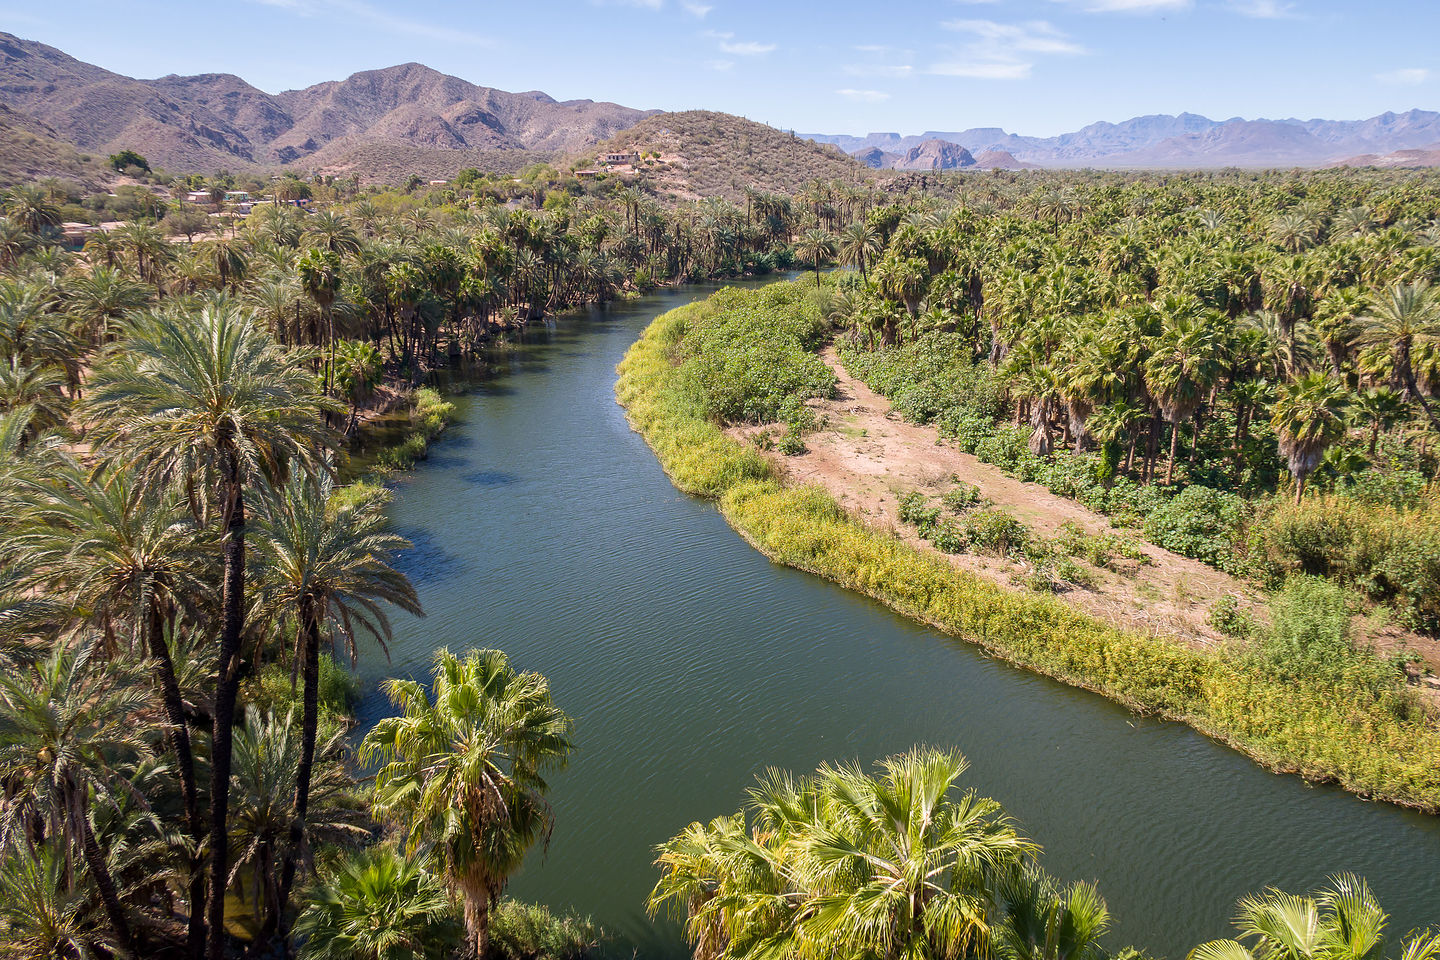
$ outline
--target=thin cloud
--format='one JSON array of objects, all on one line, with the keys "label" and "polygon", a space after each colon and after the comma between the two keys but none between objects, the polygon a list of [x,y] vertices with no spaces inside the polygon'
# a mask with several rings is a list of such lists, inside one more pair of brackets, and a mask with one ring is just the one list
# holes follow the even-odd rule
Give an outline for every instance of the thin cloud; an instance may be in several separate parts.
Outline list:
[{"label": "thin cloud", "polygon": [[876,90],[844,88],[836,91],[837,94],[855,102],[876,103],[890,99],[891,94]]},{"label": "thin cloud", "polygon": [[391,33],[399,33],[436,41],[474,45],[492,45],[493,39],[475,33],[392,14],[359,0],[251,0],[262,5],[289,11],[300,17],[313,17],[337,13],[369,24]]},{"label": "thin cloud", "polygon": [[1079,7],[1087,12],[1096,13],[1122,12],[1127,13],[1148,13],[1187,10],[1193,5],[1193,0],[1052,0],[1056,2]]},{"label": "thin cloud", "polygon": [[713,59],[705,62],[704,66],[708,69],[713,71],[720,72],[728,71],[735,65],[734,61],[719,59]]},{"label": "thin cloud", "polygon": [[718,49],[722,52],[734,56],[756,56],[770,53],[777,49],[777,45],[773,43],[764,43],[752,41],[738,41],[734,39],[735,35],[731,32],[706,31],[705,36],[717,40]]},{"label": "thin cloud", "polygon": [[1072,41],[1068,36],[1046,21],[1029,21],[1017,23],[1002,23],[990,20],[962,19],[943,22],[941,26],[950,31],[971,35],[970,42],[952,51],[949,57],[931,65],[927,72],[936,75],[997,80],[1017,80],[1031,77],[1036,59],[1041,56],[1085,54],[1084,48]]},{"label": "thin cloud", "polygon": [[1377,74],[1375,78],[1380,82],[1389,84],[1414,86],[1423,84],[1429,80],[1432,72],[1426,68],[1400,68]]},{"label": "thin cloud", "polygon": [[1232,0],[1229,7],[1239,15],[1255,19],[1300,19],[1301,15],[1296,3],[1283,0]]},{"label": "thin cloud", "polygon": [[910,76],[913,72],[913,67],[908,64],[846,64],[842,68],[846,74],[859,77],[878,77],[901,78]]},{"label": "thin cloud", "polygon": [[714,6],[688,0],[682,0],[681,6],[686,12],[699,19],[704,19],[714,8]]}]

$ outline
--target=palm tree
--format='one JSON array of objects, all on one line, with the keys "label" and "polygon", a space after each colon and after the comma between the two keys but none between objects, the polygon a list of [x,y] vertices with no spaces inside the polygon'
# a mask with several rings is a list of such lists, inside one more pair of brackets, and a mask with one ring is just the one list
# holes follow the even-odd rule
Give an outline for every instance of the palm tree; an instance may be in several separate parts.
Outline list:
[{"label": "palm tree", "polygon": [[[111,802],[121,776],[116,765],[144,750],[143,727],[134,723],[134,715],[145,708],[147,697],[124,670],[93,661],[93,642],[76,652],[59,645],[29,672],[0,674],[0,782],[6,783],[6,795],[0,803],[0,822],[23,831],[26,825],[36,825],[80,856],[97,891],[116,942],[125,953],[134,953],[130,924],[107,860],[91,824],[92,805]],[[9,837],[11,843],[28,843],[29,837]]]},{"label": "palm tree", "polygon": [[1221,373],[1220,353],[1221,346],[1217,329],[1208,316],[1195,309],[1193,303],[1168,300],[1160,305],[1165,326],[1145,367],[1146,385],[1168,421],[1173,425],[1165,483],[1171,484],[1181,422],[1196,413],[1205,394]]},{"label": "palm tree", "polygon": [[281,912],[288,904],[297,858],[302,856],[318,725],[320,636],[325,627],[355,655],[358,632],[374,638],[384,649],[392,634],[384,604],[418,615],[424,615],[412,585],[386,559],[410,544],[401,537],[385,531],[384,504],[389,497],[382,491],[364,492],[360,499],[335,508],[328,476],[314,485],[298,474],[266,500],[264,516],[257,531],[266,599],[277,616],[293,617],[297,625],[296,660],[303,680],[301,748],[293,788],[294,808],[278,891]]},{"label": "palm tree", "polygon": [[1377,387],[1360,393],[1353,398],[1353,405],[1357,414],[1371,425],[1371,433],[1367,452],[1373,457],[1377,449],[1380,432],[1388,428],[1407,414],[1408,406],[1400,395],[1393,390],[1383,387]]},{"label": "palm tree", "polygon": [[320,311],[323,327],[321,334],[327,346],[324,379],[324,390],[328,397],[332,389],[335,339],[334,314],[334,305],[341,288],[341,265],[338,255],[322,248],[305,252],[296,264],[297,275],[302,289],[316,304]]},{"label": "palm tree", "polygon": [[128,314],[141,309],[150,303],[151,293],[146,287],[131,280],[115,269],[97,265],[88,276],[82,276],[69,282],[66,287],[66,311],[78,324],[80,333],[93,347],[102,345],[110,333],[113,324]]},{"label": "palm tree", "polygon": [[303,960],[409,960],[416,957],[447,957],[460,943],[465,934],[447,890],[423,858],[410,858],[383,846],[347,856],[311,893],[310,902],[297,921],[296,931],[304,943],[298,956]]},{"label": "palm tree", "polygon": [[745,811],[704,824],[695,823],[658,848],[662,876],[648,900],[652,913],[668,907],[685,917],[687,936],[700,958],[737,957],[756,952],[778,956],[956,957],[985,954],[990,946],[990,916],[997,906],[1003,880],[1028,862],[1036,847],[1019,836],[996,802],[973,794],[950,795],[967,762],[956,752],[917,749],[881,762],[878,776],[854,766],[822,766],[812,778],[797,779],[773,770],[751,791],[749,828]]},{"label": "palm tree", "polygon": [[1361,338],[1361,344],[1388,348],[1391,352],[1393,387],[1407,400],[1418,401],[1434,425],[1440,424],[1417,384],[1411,358],[1412,351],[1417,343],[1431,342],[1440,337],[1440,303],[1426,281],[1394,285],[1378,298],[1369,314],[1361,320],[1365,325]]},{"label": "palm tree", "polygon": [[1011,960],[1106,960],[1108,955],[1098,942],[1109,926],[1108,908],[1093,883],[1076,883],[1062,890],[1037,867],[1027,866],[1001,884],[998,896],[1001,922],[996,925],[1001,955]]},{"label": "palm tree", "polygon": [[1274,405],[1271,422],[1276,432],[1281,455],[1286,457],[1289,469],[1296,482],[1296,503],[1300,502],[1307,477],[1319,463],[1326,448],[1344,435],[1345,426],[1344,413],[1349,396],[1344,387],[1325,374],[1316,372],[1281,386]]},{"label": "palm tree", "polygon": [[811,228],[802,235],[797,245],[802,256],[811,261],[814,269],[817,288],[820,284],[820,273],[823,260],[835,256],[836,246],[834,238],[827,232],[819,228]]},{"label": "palm tree", "polygon": [[[1329,885],[1312,896],[1300,896],[1269,888],[1263,895],[1241,899],[1235,924],[1242,940],[1252,941],[1248,946],[1238,940],[1217,940],[1200,945],[1190,952],[1189,960],[1258,960],[1262,958],[1285,958],[1289,960],[1381,960],[1385,955],[1385,929],[1388,918],[1366,882],[1352,875],[1344,874],[1330,878]],[[1413,933],[1401,943],[1403,960],[1433,960],[1440,955],[1440,937],[1429,932]]]},{"label": "palm tree", "polygon": [[38,235],[47,228],[57,226],[63,221],[60,209],[41,188],[28,184],[22,184],[11,189],[4,203],[5,215],[20,225],[30,234]]},{"label": "palm tree", "polygon": [[471,651],[462,659],[443,649],[435,657],[433,703],[419,682],[392,679],[385,682],[386,693],[403,715],[381,720],[361,743],[361,761],[383,760],[374,781],[374,804],[379,814],[407,821],[409,849],[429,851],[443,867],[448,885],[463,898],[465,923],[473,949],[479,957],[487,952],[489,911],[532,843],[547,833],[553,816],[544,798],[546,771],[563,766],[571,750],[571,719],[553,704],[547,680],[536,673],[516,673],[503,653],[493,650]]},{"label": "palm tree", "polygon": [[369,835],[360,822],[364,813],[355,800],[355,781],[346,770],[345,759],[348,752],[348,730],[341,724],[332,725],[317,748],[313,740],[307,747],[295,727],[293,709],[277,716],[250,709],[236,730],[234,754],[234,797],[231,815],[232,876],[249,880],[240,886],[246,899],[253,898],[260,922],[254,943],[259,953],[280,926],[287,906],[282,891],[285,864],[293,864],[296,842],[293,836],[294,813],[289,801],[307,748],[314,775],[308,834],[327,843],[361,842]]},{"label": "palm tree", "polygon": [[207,911],[207,953],[211,960],[223,960],[228,841],[226,829],[232,739],[240,669],[240,643],[244,624],[245,492],[258,481],[282,482],[293,470],[311,474],[322,468],[321,451],[335,439],[321,421],[321,413],[332,408],[318,393],[301,354],[282,354],[260,324],[233,304],[219,301],[192,315],[169,313],[138,320],[94,374],[86,421],[97,424],[96,435],[103,448],[126,454],[147,484],[179,486],[198,519],[218,518],[224,536],[220,642],[212,716],[211,881]]},{"label": "palm tree", "polygon": [[11,847],[0,866],[0,953],[15,960],[84,960],[115,950],[116,938],[105,926],[101,915],[87,889],[72,886],[68,879],[71,872],[69,859],[54,843],[46,842],[29,848]]},{"label": "palm tree", "polygon": [[843,263],[848,266],[853,266],[859,269],[863,280],[868,280],[868,265],[874,258],[879,249],[879,236],[866,220],[857,220],[842,230],[839,242],[839,255]]}]

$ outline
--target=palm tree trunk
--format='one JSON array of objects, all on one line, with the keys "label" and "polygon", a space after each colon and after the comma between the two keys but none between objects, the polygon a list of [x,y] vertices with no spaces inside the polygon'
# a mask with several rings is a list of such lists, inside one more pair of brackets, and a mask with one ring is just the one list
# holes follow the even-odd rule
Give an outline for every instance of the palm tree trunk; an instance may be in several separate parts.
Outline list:
[{"label": "palm tree trunk", "polygon": [[187,825],[195,850],[190,866],[189,911],[186,954],[195,960],[202,956],[204,939],[204,914],[203,909],[205,878],[199,850],[204,838],[204,825],[199,811],[193,757],[187,722],[170,651],[163,632],[163,616],[159,605],[151,601],[147,643],[150,655],[156,662],[162,697],[170,728],[167,734],[176,755]]},{"label": "palm tree trunk", "polygon": [[224,924],[228,869],[228,795],[231,766],[236,702],[238,691],[241,635],[244,619],[243,597],[245,562],[244,546],[245,520],[242,490],[236,453],[228,450],[222,467],[227,503],[225,512],[227,527],[224,545],[224,577],[222,589],[222,624],[219,657],[216,670],[216,688],[212,735],[211,812],[211,860],[210,885],[207,909],[207,960],[225,960],[225,933]]},{"label": "palm tree trunk", "polygon": [[1178,422],[1172,422],[1171,439],[1165,482],[1167,486],[1171,484],[1173,477],[1173,470],[1176,458],[1179,433]]},{"label": "palm tree trunk", "polygon": [[133,941],[126,916],[118,895],[113,878],[93,832],[80,793],[80,788],[72,782],[66,785],[68,800],[81,835],[82,855],[101,898],[110,924],[116,936],[123,955],[135,956]]},{"label": "palm tree trunk", "polygon": [[283,915],[288,906],[296,869],[296,862],[304,837],[318,725],[319,622],[313,599],[307,597],[301,604],[300,622],[303,633],[302,751],[297,769],[293,817],[289,830],[289,841],[282,863],[279,897],[278,922],[283,923]]}]

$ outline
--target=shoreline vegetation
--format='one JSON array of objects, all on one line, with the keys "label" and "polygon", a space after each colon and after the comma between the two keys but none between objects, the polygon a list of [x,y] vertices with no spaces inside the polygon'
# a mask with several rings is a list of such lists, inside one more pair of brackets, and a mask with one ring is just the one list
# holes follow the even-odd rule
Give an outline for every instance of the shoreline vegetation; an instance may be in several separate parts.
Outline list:
[{"label": "shoreline vegetation", "polygon": [[[715,357],[723,349],[737,365],[769,359],[768,382],[750,387],[773,404],[828,389],[813,351],[822,335],[818,308],[798,284],[777,284],[755,292],[729,290],[658,317],[619,364],[616,396],[679,490],[715,501],[727,521],[744,539],[773,561],[823,577],[969,642],[1010,663],[1107,697],[1138,712],[1176,720],[1240,751],[1273,771],[1297,774],[1310,781],[1335,783],[1356,794],[1431,813],[1440,812],[1440,726],[1401,683],[1381,692],[1361,682],[1288,678],[1268,673],[1238,650],[1202,653],[1182,645],[1112,628],[1069,608],[1052,596],[1005,589],[966,573],[850,516],[826,492],[814,487],[786,487],[765,457],[728,436],[707,412],[734,383],[738,369]],[[746,321],[765,316],[765,331]]]}]

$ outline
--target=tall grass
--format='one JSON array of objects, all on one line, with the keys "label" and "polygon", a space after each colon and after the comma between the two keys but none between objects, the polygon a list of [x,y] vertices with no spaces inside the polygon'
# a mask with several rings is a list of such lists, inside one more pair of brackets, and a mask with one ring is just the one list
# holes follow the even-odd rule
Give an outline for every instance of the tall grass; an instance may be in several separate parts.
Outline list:
[{"label": "tall grass", "polygon": [[902,613],[979,644],[1003,659],[1112,698],[1137,710],[1179,720],[1242,751],[1272,769],[1341,784],[1350,791],[1440,813],[1440,724],[1410,696],[1380,698],[1346,678],[1281,678],[1242,653],[1204,653],[1174,642],[1115,629],[1044,595],[1007,590],[856,521],[819,487],[784,487],[764,459],[703,418],[696,400],[680,388],[684,335],[719,307],[707,302],[682,307],[657,319],[619,364],[618,398],[679,489],[718,501],[725,518],[743,537],[773,560],[815,574],[882,601]]}]

